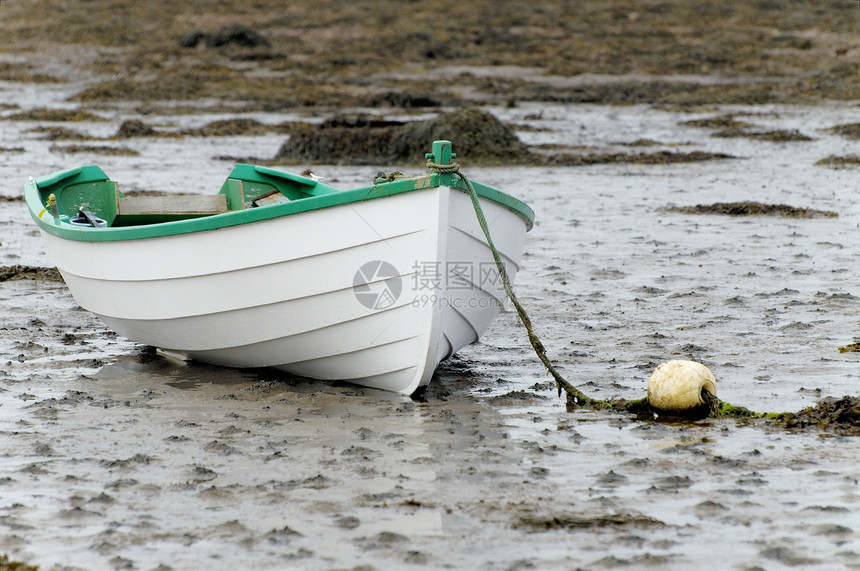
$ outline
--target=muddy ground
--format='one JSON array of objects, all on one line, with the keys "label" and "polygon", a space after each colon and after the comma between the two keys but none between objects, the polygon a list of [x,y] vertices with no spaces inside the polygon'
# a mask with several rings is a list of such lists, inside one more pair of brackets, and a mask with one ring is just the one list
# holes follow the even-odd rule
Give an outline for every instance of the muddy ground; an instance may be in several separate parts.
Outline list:
[{"label": "muddy ground", "polygon": [[279,111],[303,107],[373,106],[411,109],[461,104],[475,99],[497,104],[526,100],[558,103],[739,104],[857,99],[860,95],[860,46],[857,41],[860,15],[856,2],[844,0],[786,2],[733,0],[716,4],[702,0],[679,3],[644,1],[631,3],[549,0],[533,3],[468,2],[396,3],[380,0],[351,4],[330,0],[283,3],[267,0],[252,2],[131,2],[120,0],[70,3],[59,0],[4,1],[0,21],[5,53],[13,55],[0,65],[0,77],[13,81],[50,82],[82,78],[87,84],[70,98],[90,107],[123,100],[145,112],[168,101],[186,103],[190,110],[199,108],[201,98],[214,98],[223,105],[251,110]]},{"label": "muddy ground", "polygon": [[[438,569],[691,569],[856,569],[860,561],[860,458],[849,414],[858,394],[858,247],[860,7],[854,2],[556,2],[522,3],[162,2],[2,0],[0,9],[0,364],[0,554],[47,569]],[[500,159],[455,150],[466,174],[521,198],[537,211],[516,287],[550,353],[568,379],[596,399],[641,399],[651,371],[663,360],[689,357],[712,368],[722,400],[760,412],[818,410],[788,426],[754,418],[666,422],[607,411],[568,410],[534,356],[513,312],[503,313],[483,339],[440,367],[428,391],[415,400],[344,385],[327,385],[263,371],[239,371],[175,362],[115,335],[75,303],[45,256],[19,194],[26,177],[96,162],[129,193],[213,193],[238,157],[315,173],[341,188],[368,184],[379,170],[421,173],[424,156],[393,155],[373,161],[290,154],[293,144],[351,124],[342,117],[371,117],[352,128],[394,127],[468,108],[510,145]]]}]

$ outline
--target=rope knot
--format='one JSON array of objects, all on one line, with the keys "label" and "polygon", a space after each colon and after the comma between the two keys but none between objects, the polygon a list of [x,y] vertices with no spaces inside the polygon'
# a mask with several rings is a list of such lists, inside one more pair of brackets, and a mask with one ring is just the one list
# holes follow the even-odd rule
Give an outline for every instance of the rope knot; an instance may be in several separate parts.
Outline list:
[{"label": "rope knot", "polygon": [[435,163],[431,160],[428,160],[426,165],[429,170],[435,173],[440,174],[444,174],[459,173],[459,169],[460,167],[458,163],[442,164]]}]

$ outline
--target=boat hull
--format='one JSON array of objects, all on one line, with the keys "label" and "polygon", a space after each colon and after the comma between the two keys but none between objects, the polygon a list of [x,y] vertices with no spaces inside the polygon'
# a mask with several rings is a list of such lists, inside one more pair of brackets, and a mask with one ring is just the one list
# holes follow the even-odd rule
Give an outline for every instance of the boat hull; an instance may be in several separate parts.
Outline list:
[{"label": "boat hull", "polygon": [[[469,196],[462,190],[440,185],[396,195],[206,231],[134,240],[90,242],[70,240],[42,231],[46,247],[80,306],[98,315],[111,328],[129,339],[183,354],[197,360],[234,367],[273,367],[296,375],[325,380],[342,380],[370,387],[409,394],[429,382],[438,363],[478,338],[502,309],[505,296],[491,252],[479,226]],[[527,226],[521,216],[490,199],[480,199],[494,240],[512,280],[519,269]]]}]

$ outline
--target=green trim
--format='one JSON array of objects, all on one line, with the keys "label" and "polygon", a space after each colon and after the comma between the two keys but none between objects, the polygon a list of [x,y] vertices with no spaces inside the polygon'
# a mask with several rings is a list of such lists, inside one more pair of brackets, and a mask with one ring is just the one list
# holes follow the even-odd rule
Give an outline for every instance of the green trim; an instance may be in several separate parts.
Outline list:
[{"label": "green trim", "polygon": [[[58,172],[36,179],[36,185],[43,188],[55,185],[62,181],[69,179],[74,179],[75,177],[82,178],[79,182],[91,182],[104,180],[108,180],[107,175],[98,167],[93,165],[86,167],[79,167]],[[65,184],[72,184],[71,180]]]},{"label": "green trim", "polygon": [[241,180],[246,188],[244,190],[246,202],[273,190],[278,190],[292,201],[325,194],[330,194],[340,192],[338,190],[315,180],[298,175],[266,167],[239,163],[234,168],[228,178]]},{"label": "green trim", "polygon": [[[289,198],[288,202],[257,208],[250,208],[199,218],[135,226],[96,228],[70,225],[67,220],[74,212],[60,211],[60,218],[56,221],[48,211],[39,217],[50,194],[56,194],[60,203],[63,190],[73,185],[110,181],[98,166],[87,166],[52,174],[25,184],[25,196],[31,215],[43,231],[65,239],[92,242],[132,240],[170,236],[212,230],[282,217],[327,208],[391,196],[438,186],[447,186],[468,192],[460,177],[452,174],[430,174],[356,189],[341,191],[314,180],[264,167],[240,164],[233,169],[228,178],[242,181],[246,202],[273,189],[279,191]],[[534,220],[534,213],[530,207],[515,198],[496,189],[474,182],[472,183],[478,195],[501,205],[518,214],[531,230]],[[226,182],[221,191],[232,202],[235,191]]]},{"label": "green trim", "polygon": [[[514,212],[524,219],[526,223],[528,232],[532,229],[534,224],[535,213],[527,204],[512,196],[496,189],[475,181],[470,178],[469,180],[476,192],[480,197],[485,198],[503,206]],[[468,193],[468,189],[459,176],[451,175],[438,175],[444,180],[451,181],[444,184]]]}]

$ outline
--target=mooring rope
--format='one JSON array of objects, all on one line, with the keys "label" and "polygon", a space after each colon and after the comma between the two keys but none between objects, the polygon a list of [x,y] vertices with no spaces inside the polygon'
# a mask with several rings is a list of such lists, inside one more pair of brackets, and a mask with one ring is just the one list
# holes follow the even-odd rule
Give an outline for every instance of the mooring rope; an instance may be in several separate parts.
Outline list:
[{"label": "mooring rope", "polygon": [[438,164],[428,160],[427,169],[440,174],[456,174],[463,182],[469,194],[480,226],[491,250],[505,290],[528,334],[529,340],[536,354],[545,367],[548,373],[552,374],[557,386],[559,397],[563,389],[578,406],[591,405],[595,401],[587,396],[564,379],[547,356],[545,347],[535,332],[530,319],[524,308],[517,298],[500,255],[492,239],[477,193],[470,181],[461,171],[458,163]]}]

